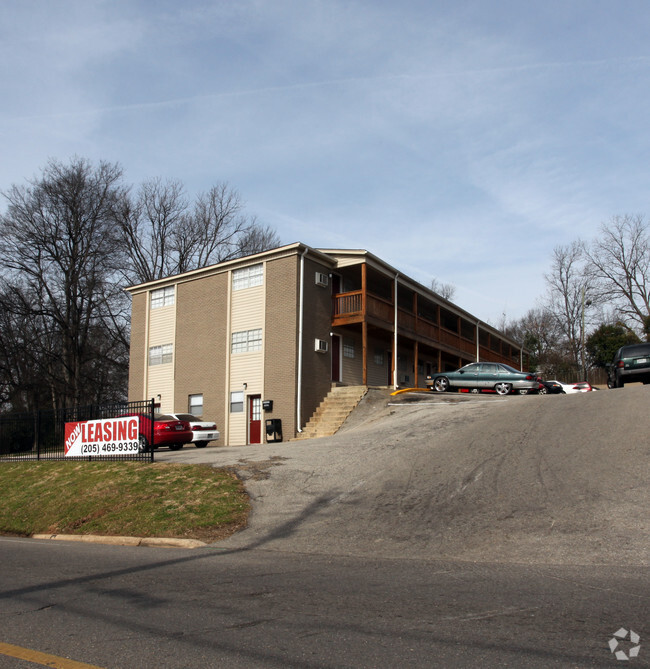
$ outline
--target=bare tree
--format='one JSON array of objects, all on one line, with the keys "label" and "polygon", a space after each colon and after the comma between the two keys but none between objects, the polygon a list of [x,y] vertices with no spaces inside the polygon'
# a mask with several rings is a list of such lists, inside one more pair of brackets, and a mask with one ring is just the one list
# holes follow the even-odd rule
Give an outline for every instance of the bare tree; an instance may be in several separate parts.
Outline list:
[{"label": "bare tree", "polygon": [[650,244],[648,224],[640,215],[634,216],[627,215],[613,217],[610,223],[601,225],[601,235],[586,248],[586,257],[598,279],[600,299],[615,306],[620,318],[632,323],[638,331],[642,331],[650,313]]},{"label": "bare tree", "polygon": [[257,253],[280,246],[281,242],[279,235],[269,226],[263,226],[257,222],[253,216],[251,226],[244,234],[239,237],[237,247],[236,257],[241,257]]},{"label": "bare tree", "polygon": [[144,182],[134,197],[123,183],[121,167],[101,161],[97,166],[76,157],[67,164],[51,160],[38,178],[23,186],[13,186],[4,194],[8,207],[0,217],[0,408],[31,408],[49,402],[55,407],[125,399],[128,366],[130,302],[122,287],[125,281],[148,281],[277,246],[280,240],[273,230],[244,215],[239,194],[222,183],[191,202],[179,182],[156,179]]},{"label": "bare tree", "polygon": [[124,247],[131,260],[130,281],[145,282],[184,272],[274,247],[280,244],[277,234],[267,227],[260,226],[255,219],[246,217],[243,212],[243,204],[238,193],[225,183],[217,184],[207,192],[199,195],[191,206],[180,183],[156,179],[142,184],[134,200],[126,200],[121,212],[120,223]]},{"label": "bare tree", "polygon": [[589,271],[582,243],[577,241],[568,246],[559,246],[554,249],[551,270],[545,277],[549,290],[549,311],[554,315],[562,340],[555,345],[559,348],[564,347],[571,359],[576,371],[584,367],[581,363],[583,356],[587,311],[595,307],[599,295],[596,280]]},{"label": "bare tree", "polygon": [[[0,265],[4,270],[3,284],[4,306],[14,318],[12,328],[22,323],[25,338],[23,356],[27,356],[29,345],[39,348],[40,367],[44,379],[59,379],[57,384],[51,383],[52,401],[55,405],[75,405],[86,397],[90,388],[96,389],[96,380],[90,372],[98,353],[98,332],[122,351],[119,357],[124,358],[128,328],[114,304],[125,304],[117,280],[123,261],[116,233],[115,207],[125,194],[121,185],[122,171],[118,165],[101,162],[96,168],[83,159],[74,158],[68,166],[55,161],[49,162],[41,178],[24,187],[14,186],[4,194],[9,208],[0,218]],[[15,370],[20,368],[20,351],[16,350],[13,363]],[[13,332],[15,342],[20,332]]]},{"label": "bare tree", "polygon": [[539,307],[530,310],[520,319],[509,324],[504,330],[509,336],[518,341],[531,353],[531,368],[535,369],[544,374],[548,374],[548,368],[554,352],[559,348],[561,336],[555,316],[547,307]]},{"label": "bare tree", "polygon": [[128,271],[129,276],[141,281],[148,281],[161,278],[176,273],[178,264],[177,249],[179,230],[184,227],[189,206],[182,184],[175,181],[162,182],[159,178],[143,182],[135,199],[124,198],[120,204],[119,222],[124,249],[129,258],[130,264]]},{"label": "bare tree", "polygon": [[431,290],[439,295],[448,301],[452,301],[455,295],[456,291],[456,287],[450,283],[446,283],[442,282],[435,278],[431,280],[430,286]]}]

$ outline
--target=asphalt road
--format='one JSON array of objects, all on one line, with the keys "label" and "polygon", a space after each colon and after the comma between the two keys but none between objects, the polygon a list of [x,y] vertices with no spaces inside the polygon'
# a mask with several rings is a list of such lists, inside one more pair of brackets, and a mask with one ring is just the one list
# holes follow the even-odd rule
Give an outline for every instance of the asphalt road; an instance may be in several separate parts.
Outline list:
[{"label": "asphalt road", "polygon": [[[629,665],[650,667],[643,645],[648,609],[648,574],[645,568],[529,566],[434,560],[425,561],[292,553],[251,549],[230,551],[212,547],[191,550],[122,547],[0,538],[2,557],[0,608],[0,668],[38,666],[2,653],[6,645],[112,669],[240,667],[352,668],[437,667],[609,667],[617,665],[607,643],[623,625],[642,635],[641,652]],[[70,666],[53,661],[49,666],[66,669]],[[622,641],[619,649],[631,650]]]},{"label": "asphalt road", "polygon": [[[157,454],[157,460],[201,462],[235,467],[254,499],[249,528],[224,542],[193,550],[121,547],[0,537],[2,565],[0,572],[0,667],[32,667],[35,663],[10,657],[9,649],[21,648],[112,669],[163,667],[561,667],[650,666],[650,571],[648,519],[649,388],[631,386],[619,390],[564,397],[387,396],[373,391],[334,438],[249,447],[193,449]],[[620,628],[640,634],[639,654],[620,665],[607,644]],[[614,650],[632,653],[629,635]],[[58,659],[44,666],[73,669]]]}]

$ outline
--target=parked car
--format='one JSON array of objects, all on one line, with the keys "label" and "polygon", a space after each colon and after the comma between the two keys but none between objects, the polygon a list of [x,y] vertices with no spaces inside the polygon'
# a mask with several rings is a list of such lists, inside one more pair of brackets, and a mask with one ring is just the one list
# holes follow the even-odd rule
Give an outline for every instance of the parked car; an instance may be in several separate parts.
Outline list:
[{"label": "parked car", "polygon": [[616,353],[613,361],[608,370],[608,386],[612,388],[623,388],[625,383],[638,382],[645,384],[650,383],[650,343],[643,343],[623,346]]},{"label": "parked car", "polygon": [[192,414],[186,413],[181,414],[170,414],[173,418],[188,422],[192,431],[192,441],[197,448],[205,448],[210,441],[214,441],[220,439],[220,434],[214,421],[203,421]]},{"label": "parked car", "polygon": [[555,380],[548,381],[539,379],[539,385],[538,394],[564,394],[565,392],[563,385],[559,382]]},{"label": "parked car", "polygon": [[537,377],[527,372],[521,372],[506,364],[500,363],[471,363],[455,371],[437,373],[426,377],[426,383],[429,388],[438,392],[444,392],[450,390],[468,389],[477,391],[486,390],[492,390],[501,395],[505,395],[513,391],[517,391],[524,394],[538,387]]},{"label": "parked car", "polygon": [[589,392],[595,389],[587,382],[562,383],[556,380],[544,382],[548,384],[553,384],[561,387],[561,392],[567,394]]},{"label": "parked car", "polygon": [[[175,418],[174,416],[161,414],[154,414],[153,435],[153,448],[156,449],[161,446],[167,446],[172,450],[178,450],[182,448],[185,443],[191,443],[193,435],[189,422]],[[140,451],[142,452],[151,450],[152,445],[150,444],[151,434],[151,417],[144,414],[137,414],[139,421],[139,433]]]}]

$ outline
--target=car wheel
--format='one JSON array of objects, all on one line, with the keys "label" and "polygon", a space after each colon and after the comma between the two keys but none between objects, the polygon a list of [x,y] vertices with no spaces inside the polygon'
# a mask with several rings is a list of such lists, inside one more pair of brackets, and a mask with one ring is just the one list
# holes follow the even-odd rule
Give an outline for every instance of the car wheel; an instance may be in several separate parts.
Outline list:
[{"label": "car wheel", "polygon": [[496,393],[500,395],[506,395],[510,392],[511,388],[511,384],[507,383],[500,383],[496,384],[495,389]]},{"label": "car wheel", "polygon": [[141,434],[139,436],[138,442],[139,440],[139,445],[138,452],[141,453],[147,452],[149,451],[149,447],[148,442],[145,436]]},{"label": "car wheel", "polygon": [[518,392],[518,394],[523,395],[527,395],[529,391],[528,389],[519,389]]},{"label": "car wheel", "polygon": [[445,377],[437,377],[434,382],[434,387],[437,392],[446,392],[449,388],[449,380]]},{"label": "car wheel", "polygon": [[544,386],[543,386],[539,388],[538,393],[538,394],[543,395],[548,394],[547,388]]},{"label": "car wheel", "polygon": [[175,444],[171,444],[169,445],[169,449],[175,451],[179,450],[183,448],[183,444],[179,444],[177,443]]},{"label": "car wheel", "polygon": [[207,446],[208,442],[206,441],[200,441],[195,443],[196,448],[204,448]]},{"label": "car wheel", "polygon": [[473,394],[478,394],[480,393],[480,389],[478,388],[472,388],[470,392]]}]

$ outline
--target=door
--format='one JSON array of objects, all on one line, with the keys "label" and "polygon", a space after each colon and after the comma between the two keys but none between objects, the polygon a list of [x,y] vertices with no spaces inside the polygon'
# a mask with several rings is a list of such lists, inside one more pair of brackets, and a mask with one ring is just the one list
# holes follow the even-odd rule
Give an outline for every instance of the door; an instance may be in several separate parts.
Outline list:
[{"label": "door", "polygon": [[491,363],[483,363],[479,386],[484,389],[493,389],[496,384],[500,381],[499,374],[499,369],[498,365]]},{"label": "door", "polygon": [[335,382],[341,382],[341,338],[337,335],[332,335],[331,340],[331,380]]},{"label": "door", "polygon": [[249,398],[249,444],[257,444],[262,443],[261,438],[262,433],[261,429],[262,415],[262,403],[260,395],[251,395]]}]

